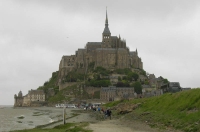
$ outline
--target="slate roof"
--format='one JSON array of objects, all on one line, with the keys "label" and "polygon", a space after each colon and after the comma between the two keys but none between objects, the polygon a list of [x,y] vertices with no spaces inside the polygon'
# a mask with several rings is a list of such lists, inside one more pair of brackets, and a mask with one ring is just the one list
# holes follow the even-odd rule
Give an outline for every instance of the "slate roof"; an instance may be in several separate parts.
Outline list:
[{"label": "slate roof", "polygon": [[88,42],[87,45],[101,45],[103,43],[101,42]]},{"label": "slate roof", "polygon": [[104,34],[111,34],[108,26],[105,26],[103,33]]}]

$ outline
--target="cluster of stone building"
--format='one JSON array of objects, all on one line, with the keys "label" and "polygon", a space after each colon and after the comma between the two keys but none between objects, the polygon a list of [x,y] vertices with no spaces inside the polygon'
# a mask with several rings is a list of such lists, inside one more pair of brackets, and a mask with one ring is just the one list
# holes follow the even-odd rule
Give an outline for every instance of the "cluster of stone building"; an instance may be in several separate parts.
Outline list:
[{"label": "cluster of stone building", "polygon": [[[122,39],[121,40],[120,34],[118,38],[118,36],[111,36],[111,33],[108,26],[108,23],[107,10],[106,13],[105,27],[102,34],[102,41],[100,42],[88,42],[85,47],[85,48],[77,50],[74,55],[67,55],[63,56],[60,62],[59,67],[59,82],[60,82],[65,79],[63,79],[70,71],[75,70],[78,72],[81,72],[86,73],[89,65],[90,63],[94,63],[94,68],[99,66],[103,67],[107,69],[117,69],[132,68],[136,73],[141,71],[137,69],[143,69],[143,64],[142,60],[138,55],[138,51],[130,51],[128,47],[126,45],[126,40]],[[122,98],[135,98],[139,96],[134,92],[134,88],[132,87],[124,87],[122,88],[110,86],[111,87],[105,87],[99,88],[100,90],[100,99],[111,101]],[[149,95],[149,96],[162,94],[162,92],[160,91],[154,91],[159,88],[161,84],[161,81],[152,74],[152,75],[147,76],[149,77],[143,75],[139,75],[139,80],[142,81],[149,81],[149,85],[143,85],[143,92],[141,96]],[[117,83],[118,81],[118,76],[114,75],[115,76],[109,76],[110,82],[111,80],[112,85]],[[59,83],[59,88],[60,90],[67,86],[71,84],[69,81],[67,84],[63,84]],[[89,93],[93,93],[95,91],[88,91]]]},{"label": "cluster of stone building", "polygon": [[103,100],[110,101],[114,101],[122,99],[129,99],[134,98],[138,95],[134,92],[134,88],[132,87],[122,87],[110,86],[108,87],[102,87],[100,91],[100,99]]},{"label": "cluster of stone building", "polygon": [[118,69],[129,68],[133,67],[136,68],[143,69],[143,64],[142,60],[138,55],[137,48],[136,51],[130,51],[128,47],[126,45],[126,40],[120,38],[122,37],[118,36],[111,36],[111,33],[108,26],[108,21],[107,12],[106,10],[106,15],[105,26],[104,30],[102,34],[102,41],[100,42],[88,42],[85,47],[85,48],[77,50],[74,55],[64,55],[61,60],[59,66],[59,78],[60,82],[71,70],[77,70],[77,72],[87,72],[88,66],[90,63],[94,63],[94,68],[99,66],[103,67],[107,69]]},{"label": "cluster of stone building", "polygon": [[14,97],[14,107],[35,106],[40,106],[46,103],[46,97],[49,96],[53,96],[55,94],[54,90],[50,88],[49,90],[48,88],[48,92],[49,93],[45,94],[44,90],[32,90],[32,89],[28,91],[28,94],[24,95],[26,96],[23,96],[22,91],[19,91],[18,95],[15,94]]},{"label": "cluster of stone building", "polygon": [[[100,89],[100,99],[102,100],[111,101],[123,99],[130,99],[144,97],[158,96],[163,94],[163,90],[160,88],[163,84],[163,79],[160,77],[156,78],[154,74],[150,74],[149,76],[140,75],[138,80],[141,81],[148,81],[149,83],[149,85],[142,85],[142,92],[141,94],[137,94],[134,90],[134,87],[114,87],[116,86],[102,87]],[[112,79],[113,80],[113,78],[116,79],[112,82],[115,82],[115,84],[118,80],[116,76],[115,77],[111,77]]]}]

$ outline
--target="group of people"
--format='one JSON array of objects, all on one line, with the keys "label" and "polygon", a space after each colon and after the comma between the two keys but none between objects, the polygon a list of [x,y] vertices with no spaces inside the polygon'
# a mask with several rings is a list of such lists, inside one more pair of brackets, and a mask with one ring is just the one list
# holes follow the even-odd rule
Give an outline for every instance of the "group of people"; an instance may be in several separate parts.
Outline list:
[{"label": "group of people", "polygon": [[[102,108],[98,105],[97,107],[91,106],[90,109],[94,111],[97,111],[102,114],[103,112],[104,116],[104,119],[109,118],[110,118],[111,121],[111,116],[112,112],[109,107],[108,109],[107,107],[106,111],[102,106]],[[88,106],[86,106],[86,111],[88,108]]]},{"label": "group of people", "polygon": [[101,111],[104,115],[104,119],[107,119],[105,118],[109,117],[111,121],[111,117],[112,111],[109,109],[111,108],[107,108],[105,111],[102,107],[102,110],[99,106],[97,109],[101,114]]}]

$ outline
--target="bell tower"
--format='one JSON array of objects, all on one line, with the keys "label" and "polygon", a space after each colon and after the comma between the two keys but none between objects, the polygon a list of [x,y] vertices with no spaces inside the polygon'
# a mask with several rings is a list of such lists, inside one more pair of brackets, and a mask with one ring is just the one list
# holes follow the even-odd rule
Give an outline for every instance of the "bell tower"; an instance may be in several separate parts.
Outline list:
[{"label": "bell tower", "polygon": [[106,10],[106,15],[105,26],[104,30],[102,34],[102,48],[111,48],[111,35],[108,25],[109,25],[108,22],[107,11],[107,7]]}]

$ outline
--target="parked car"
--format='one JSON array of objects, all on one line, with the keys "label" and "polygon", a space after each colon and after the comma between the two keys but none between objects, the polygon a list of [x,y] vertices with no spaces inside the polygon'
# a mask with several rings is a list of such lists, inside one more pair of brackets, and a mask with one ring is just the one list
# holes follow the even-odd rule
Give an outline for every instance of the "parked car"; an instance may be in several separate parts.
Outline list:
[{"label": "parked car", "polygon": [[55,107],[60,108],[62,106],[60,104],[56,104]]}]

